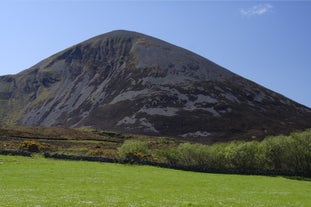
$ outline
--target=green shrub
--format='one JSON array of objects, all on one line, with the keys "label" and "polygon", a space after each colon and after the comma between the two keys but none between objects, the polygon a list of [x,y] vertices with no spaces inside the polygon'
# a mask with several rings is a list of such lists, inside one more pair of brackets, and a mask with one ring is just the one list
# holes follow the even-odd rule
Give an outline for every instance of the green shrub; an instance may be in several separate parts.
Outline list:
[{"label": "green shrub", "polygon": [[206,165],[208,162],[208,156],[207,145],[198,144],[182,143],[184,144],[180,144],[177,149],[179,157],[179,163],[186,166]]},{"label": "green shrub", "polygon": [[148,154],[148,143],[143,141],[140,141],[126,140],[120,148],[118,148],[118,154],[121,159],[124,160],[132,162],[147,160],[152,156]]},{"label": "green shrub", "polygon": [[261,151],[259,147],[259,143],[256,141],[253,141],[249,142],[234,142],[227,144],[226,148],[226,155],[227,167],[230,168],[236,169],[253,170],[257,170],[262,168],[262,162]]},{"label": "green shrub", "polygon": [[179,156],[180,158],[178,150],[176,148],[172,148],[170,149],[166,149],[158,151],[157,154],[160,160],[161,160],[165,163],[167,163],[173,166],[176,166],[179,162]]}]

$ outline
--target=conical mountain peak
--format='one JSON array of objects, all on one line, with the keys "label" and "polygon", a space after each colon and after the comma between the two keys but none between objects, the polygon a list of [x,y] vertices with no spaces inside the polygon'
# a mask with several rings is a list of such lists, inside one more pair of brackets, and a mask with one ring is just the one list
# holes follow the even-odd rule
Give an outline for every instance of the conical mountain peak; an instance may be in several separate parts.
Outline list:
[{"label": "conical mountain peak", "polygon": [[311,127],[311,113],[310,109],[292,101],[251,81],[247,80],[212,62],[192,52],[153,37],[134,32],[122,30],[116,30],[90,39],[64,50],[44,60],[27,70],[13,76],[0,76],[0,99],[2,106],[0,110],[0,123],[10,123],[25,125],[33,125],[79,127],[94,127],[124,132],[171,136],[185,138],[195,138],[204,141],[235,138],[262,137],[268,134],[285,133],[293,130]]}]

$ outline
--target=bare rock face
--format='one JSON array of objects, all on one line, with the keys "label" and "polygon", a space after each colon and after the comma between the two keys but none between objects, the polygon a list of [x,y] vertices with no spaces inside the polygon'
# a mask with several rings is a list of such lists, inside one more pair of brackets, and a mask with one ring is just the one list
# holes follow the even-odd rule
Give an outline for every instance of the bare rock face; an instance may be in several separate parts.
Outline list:
[{"label": "bare rock face", "polygon": [[62,51],[44,60],[31,68],[16,75],[4,76],[0,77],[0,123],[30,125],[80,127],[93,127],[125,132],[154,135],[181,137],[187,139],[194,139],[204,142],[242,138],[260,138],[269,134],[287,133],[291,131],[311,127],[311,110],[283,96],[239,76],[204,58],[189,51],[170,44],[155,38],[138,33],[126,31],[114,31],[93,38]]}]

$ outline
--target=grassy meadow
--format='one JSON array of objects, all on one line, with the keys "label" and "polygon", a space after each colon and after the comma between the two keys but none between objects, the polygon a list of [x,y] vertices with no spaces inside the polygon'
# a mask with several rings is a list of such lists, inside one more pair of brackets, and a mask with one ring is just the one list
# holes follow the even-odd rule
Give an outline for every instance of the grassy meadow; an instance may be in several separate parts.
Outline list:
[{"label": "grassy meadow", "polygon": [[307,207],[311,206],[311,182],[280,177],[233,175],[213,174],[189,172],[146,166],[113,164],[79,161],[71,161],[47,159],[39,156],[31,157],[8,156],[0,155],[0,206],[30,206],[34,207],[53,206],[208,206],[215,207],[220,206],[253,207],[286,207],[295,206]]}]

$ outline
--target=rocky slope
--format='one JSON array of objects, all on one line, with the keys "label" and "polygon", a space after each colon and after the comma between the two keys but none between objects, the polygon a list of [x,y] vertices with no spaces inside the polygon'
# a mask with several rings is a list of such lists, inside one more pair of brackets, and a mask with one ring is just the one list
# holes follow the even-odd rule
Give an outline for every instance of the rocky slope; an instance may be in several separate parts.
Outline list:
[{"label": "rocky slope", "polygon": [[237,75],[202,57],[191,52],[155,38],[138,33],[126,31],[114,31],[93,38],[62,51],[44,60],[19,74],[0,77],[0,123],[7,124],[77,127],[92,127],[132,133],[172,136],[203,141],[255,137],[260,138],[267,134],[284,133],[294,130],[311,127],[311,110],[285,97]]}]

